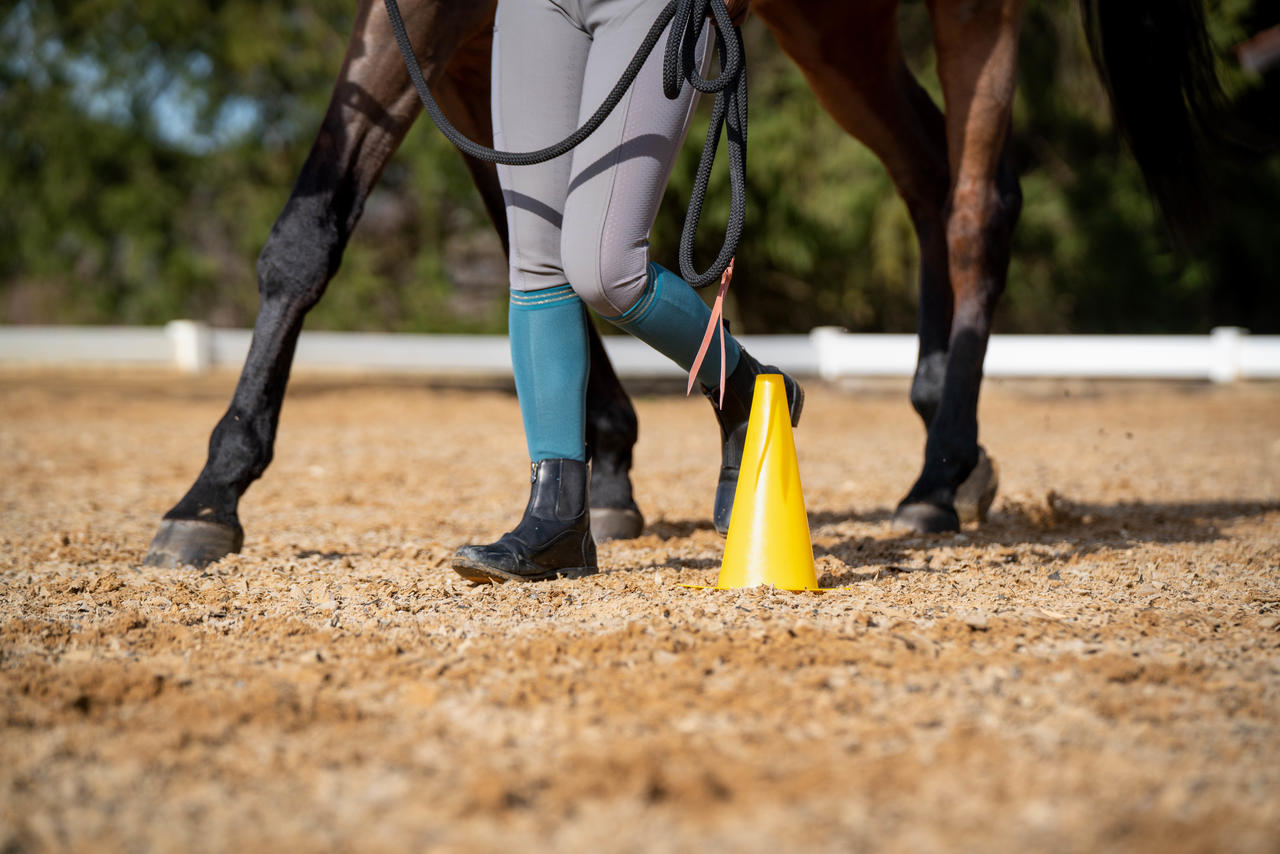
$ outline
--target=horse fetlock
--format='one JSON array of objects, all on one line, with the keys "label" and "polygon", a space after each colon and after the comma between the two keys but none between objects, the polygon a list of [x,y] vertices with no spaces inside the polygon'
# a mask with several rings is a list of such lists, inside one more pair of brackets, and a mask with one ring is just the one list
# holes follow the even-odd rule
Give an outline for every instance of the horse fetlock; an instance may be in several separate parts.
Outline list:
[{"label": "horse fetlock", "polygon": [[632,490],[629,474],[631,460],[629,452],[625,459],[611,458],[607,455],[596,454],[592,457],[590,486],[592,503],[601,506],[626,506],[631,502]]},{"label": "horse fetlock", "polygon": [[971,472],[957,488],[955,492],[954,507],[961,523],[967,524],[984,522],[998,490],[999,480],[999,469],[996,463],[980,445],[978,460]]},{"label": "horse fetlock", "polygon": [[612,388],[597,371],[603,367],[595,361],[606,357],[601,349],[600,354],[593,353],[593,375],[588,391],[587,439],[591,456],[589,497],[592,533],[597,541],[634,538],[640,535],[644,525],[644,518],[634,499],[630,477],[633,449],[638,436],[638,422],[633,408],[610,370],[606,374],[612,381]]},{"label": "horse fetlock", "polygon": [[928,465],[895,513],[894,526],[925,533],[959,530],[960,525],[984,521],[996,495],[999,482],[998,467],[982,446],[975,444],[972,451],[940,456],[933,466]]},{"label": "horse fetlock", "polygon": [[629,539],[639,536],[644,526],[644,518],[633,497],[632,486],[628,473],[630,468],[630,449],[628,448],[624,465],[608,464],[597,455],[591,462],[589,497],[592,531],[596,540]]},{"label": "horse fetlock", "polygon": [[215,482],[203,471],[201,476],[186,494],[165,516],[165,520],[182,520],[218,524],[236,528],[240,527],[238,516],[238,500],[243,491],[234,485]]},{"label": "horse fetlock", "polygon": [[893,521],[894,527],[926,533],[960,530],[960,519],[955,508],[957,488],[967,477],[976,462],[976,456],[971,464],[964,466],[958,459],[939,456],[932,462],[927,460],[924,470],[907,495],[898,506]]}]

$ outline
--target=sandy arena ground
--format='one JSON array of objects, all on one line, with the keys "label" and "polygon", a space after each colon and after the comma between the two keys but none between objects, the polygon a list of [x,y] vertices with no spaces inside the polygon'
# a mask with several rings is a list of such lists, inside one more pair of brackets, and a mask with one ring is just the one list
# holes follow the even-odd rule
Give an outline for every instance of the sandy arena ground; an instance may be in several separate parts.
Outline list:
[{"label": "sandy arena ground", "polygon": [[224,409],[233,378],[184,379],[153,373],[8,372],[0,388],[0,851],[91,850],[949,851],[1280,851],[1280,386],[989,385],[983,399],[983,438],[1002,468],[1003,488],[989,523],[957,536],[901,536],[888,529],[890,510],[916,474],[923,436],[899,383],[855,393],[813,383],[797,442],[820,574],[847,589],[829,594],[688,591],[677,583],[714,581],[723,544],[707,522],[717,449],[705,401],[643,396],[635,484],[649,523],[641,539],[601,546],[602,576],[578,581],[471,588],[446,567],[457,544],[494,537],[517,518],[526,498],[524,450],[514,398],[500,390],[431,387],[423,381],[299,377],[285,409],[275,464],[242,502],[247,550],[201,572],[138,568],[156,523],[200,469],[209,430]]}]

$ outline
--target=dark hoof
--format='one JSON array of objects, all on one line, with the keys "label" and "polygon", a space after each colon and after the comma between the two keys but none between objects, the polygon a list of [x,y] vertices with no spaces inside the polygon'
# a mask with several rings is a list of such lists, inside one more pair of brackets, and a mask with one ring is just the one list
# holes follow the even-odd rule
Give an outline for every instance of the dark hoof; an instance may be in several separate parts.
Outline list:
[{"label": "dark hoof", "polygon": [[929,534],[960,531],[960,520],[953,509],[922,502],[900,504],[895,514],[892,523],[894,528],[919,533]]},{"label": "dark hoof", "polygon": [[630,508],[592,507],[590,511],[590,524],[594,539],[599,543],[609,540],[630,539],[638,537],[644,528],[644,518],[638,509]]},{"label": "dark hoof", "polygon": [[999,470],[993,459],[989,457],[985,449],[980,446],[978,462],[969,476],[956,491],[955,509],[961,523],[966,524],[985,521],[998,489],[999,481]]},{"label": "dark hoof", "polygon": [[220,523],[177,519],[166,519],[162,523],[158,532],[152,542],[143,563],[147,566],[170,568],[185,566],[201,568],[241,549],[243,542],[243,530],[238,526],[231,526]]}]

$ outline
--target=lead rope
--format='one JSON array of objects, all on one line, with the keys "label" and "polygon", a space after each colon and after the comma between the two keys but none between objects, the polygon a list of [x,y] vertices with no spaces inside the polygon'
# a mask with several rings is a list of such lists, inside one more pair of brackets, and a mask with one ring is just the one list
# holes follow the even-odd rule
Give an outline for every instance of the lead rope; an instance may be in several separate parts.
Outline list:
[{"label": "lead rope", "polygon": [[697,377],[698,371],[703,362],[713,335],[718,327],[720,344],[720,359],[719,398],[716,408],[723,409],[723,399],[725,391],[725,332],[723,322],[723,305],[725,296],[733,275],[734,267],[734,260],[730,258],[730,263],[723,273],[718,291],[701,345],[690,369],[689,374],[686,396],[690,394]]},{"label": "lead rope", "polygon": [[[724,275],[736,253],[745,221],[746,200],[747,88],[745,52],[740,33],[729,16],[724,0],[671,0],[654,23],[619,81],[588,121],[562,141],[533,152],[505,152],[482,146],[462,135],[445,116],[429,90],[400,13],[397,0],[384,0],[394,34],[412,81],[429,116],[442,133],[465,154],[481,160],[512,166],[539,164],[567,153],[593,133],[616,107],[656,45],[668,23],[674,22],[664,55],[663,88],[666,98],[675,99],[686,81],[696,90],[716,96],[681,236],[679,262],[682,278],[698,289],[721,279],[719,306],[729,279]],[[724,243],[712,267],[700,274],[693,266],[693,250],[721,131],[728,126],[730,208]],[[716,41],[721,73],[708,81],[697,70],[697,48],[709,11],[716,23]],[[708,341],[715,322],[707,330]]]}]

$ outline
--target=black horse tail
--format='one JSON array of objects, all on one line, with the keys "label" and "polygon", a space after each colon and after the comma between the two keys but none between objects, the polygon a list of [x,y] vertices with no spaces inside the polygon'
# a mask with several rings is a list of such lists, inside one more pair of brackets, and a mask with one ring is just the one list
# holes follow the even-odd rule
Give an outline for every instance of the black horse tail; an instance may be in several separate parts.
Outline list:
[{"label": "black horse tail", "polygon": [[1239,127],[1217,75],[1213,50],[1205,26],[1203,0],[1081,0],[1085,28],[1093,58],[1110,97],[1116,122],[1135,157],[1148,184],[1177,239],[1193,242],[1210,220],[1211,209],[1205,158],[1216,152],[1254,150],[1260,147],[1248,131]]}]

